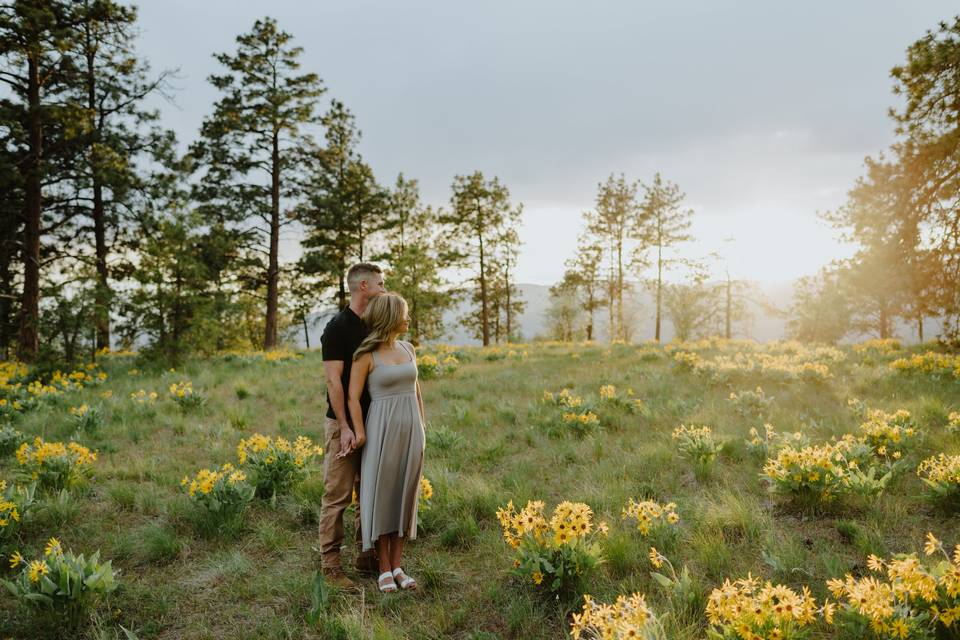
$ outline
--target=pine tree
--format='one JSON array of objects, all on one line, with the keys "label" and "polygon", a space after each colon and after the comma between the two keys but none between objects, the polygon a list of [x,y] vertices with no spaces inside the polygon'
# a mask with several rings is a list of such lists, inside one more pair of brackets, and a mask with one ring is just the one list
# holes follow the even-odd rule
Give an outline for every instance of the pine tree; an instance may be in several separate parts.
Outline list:
[{"label": "pine tree", "polygon": [[389,196],[387,245],[389,265],[387,283],[389,289],[403,296],[408,301],[410,320],[409,338],[416,346],[423,341],[441,337],[443,333],[443,313],[452,306],[455,299],[449,283],[442,275],[450,261],[444,237],[438,230],[438,213],[432,208],[421,203],[417,180],[405,179],[400,173]]},{"label": "pine tree", "polygon": [[68,223],[73,214],[69,210],[70,199],[62,195],[61,188],[73,163],[84,131],[78,124],[83,118],[78,106],[68,98],[71,89],[77,86],[78,74],[75,57],[67,54],[79,48],[78,24],[83,20],[77,4],[66,0],[20,0],[0,5],[0,79],[9,92],[0,102],[5,125],[11,132],[6,150],[16,158],[22,195],[22,231],[19,241],[22,276],[18,348],[18,356],[27,362],[35,359],[39,349],[38,335],[41,292],[41,273],[44,258],[43,237]]},{"label": "pine tree", "polygon": [[625,336],[624,317],[624,291],[628,286],[625,277],[625,269],[629,251],[628,243],[634,234],[633,230],[639,213],[637,199],[637,183],[627,183],[625,176],[621,174],[616,178],[612,173],[605,183],[599,184],[594,210],[585,214],[588,225],[588,232],[600,245],[605,247],[609,264],[608,284],[609,324],[609,340],[623,340]]},{"label": "pine tree", "polygon": [[326,145],[322,148],[314,149],[308,158],[310,171],[307,181],[307,196],[296,210],[296,218],[305,227],[305,237],[301,245],[306,249],[300,265],[307,273],[318,274],[326,270],[337,274],[337,307],[343,309],[348,303],[346,274],[351,262],[369,257],[370,240],[386,223],[387,194],[377,183],[370,167],[363,162],[356,149],[360,136],[353,116],[341,102],[335,100],[321,121],[325,128]]},{"label": "pine tree", "polygon": [[122,242],[121,232],[130,227],[130,210],[136,207],[134,200],[144,189],[136,169],[140,158],[165,141],[169,134],[147,126],[158,118],[157,112],[144,110],[141,104],[148,95],[161,89],[168,74],[164,73],[151,80],[147,80],[147,66],[137,56],[133,48],[136,10],[108,0],[83,0],[79,29],[78,67],[80,80],[75,100],[85,108],[85,129],[89,132],[81,162],[75,167],[77,197],[82,215],[89,220],[89,228],[79,229],[80,233],[92,233],[92,261],[95,268],[94,309],[97,348],[109,348],[112,300],[110,259],[116,245]]},{"label": "pine tree", "polygon": [[655,340],[660,341],[663,298],[663,273],[675,262],[664,255],[665,251],[673,247],[678,243],[693,239],[687,232],[691,224],[692,210],[681,208],[685,196],[676,184],[666,181],[657,173],[650,185],[644,185],[644,197],[641,204],[635,232],[641,244],[640,254],[655,250],[656,278],[653,284],[655,291],[656,304],[655,327]]},{"label": "pine tree", "polygon": [[440,215],[439,222],[446,227],[445,232],[451,240],[451,247],[458,264],[472,272],[470,282],[476,284],[472,294],[478,308],[465,319],[485,346],[490,345],[499,315],[495,314],[495,301],[493,297],[493,282],[496,277],[495,263],[499,242],[505,228],[510,228],[519,217],[519,212],[512,207],[508,188],[501,184],[497,177],[488,180],[478,171],[468,176],[459,175],[455,177],[452,187],[451,210]]},{"label": "pine tree", "polygon": [[303,127],[312,123],[319,96],[326,90],[315,73],[298,74],[302,48],[293,46],[291,34],[280,30],[274,20],[266,18],[256,22],[250,32],[237,37],[236,54],[216,54],[216,60],[227,69],[225,74],[212,76],[208,79],[222,94],[212,113],[203,123],[200,141],[191,149],[199,167],[205,170],[197,197],[202,202],[231,212],[228,219],[250,231],[256,250],[267,258],[264,273],[266,307],[263,331],[263,347],[270,350],[278,344],[279,266],[280,230],[293,221],[288,214],[290,201],[300,195],[297,173],[304,160],[302,151],[312,145]]}]

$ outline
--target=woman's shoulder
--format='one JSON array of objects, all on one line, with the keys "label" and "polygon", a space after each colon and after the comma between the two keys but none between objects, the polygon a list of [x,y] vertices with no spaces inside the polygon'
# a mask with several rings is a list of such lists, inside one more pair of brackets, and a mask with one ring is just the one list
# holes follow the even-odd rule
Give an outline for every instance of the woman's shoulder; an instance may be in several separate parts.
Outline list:
[{"label": "woman's shoulder", "polygon": [[414,352],[415,352],[415,348],[413,344],[411,342],[404,340],[400,340],[399,342],[405,346],[409,351]]}]

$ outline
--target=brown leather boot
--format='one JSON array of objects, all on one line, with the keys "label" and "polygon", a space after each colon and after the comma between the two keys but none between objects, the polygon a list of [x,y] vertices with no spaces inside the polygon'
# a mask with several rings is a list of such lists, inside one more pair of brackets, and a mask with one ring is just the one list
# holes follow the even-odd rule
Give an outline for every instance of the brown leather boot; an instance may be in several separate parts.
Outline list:
[{"label": "brown leather boot", "polygon": [[322,573],[326,581],[342,589],[352,589],[356,587],[356,585],[344,572],[341,566],[322,567]]},{"label": "brown leather boot", "polygon": [[357,571],[362,574],[371,576],[375,576],[379,575],[379,565],[377,557],[374,552],[369,552],[365,553],[361,553],[356,556],[355,565]]}]

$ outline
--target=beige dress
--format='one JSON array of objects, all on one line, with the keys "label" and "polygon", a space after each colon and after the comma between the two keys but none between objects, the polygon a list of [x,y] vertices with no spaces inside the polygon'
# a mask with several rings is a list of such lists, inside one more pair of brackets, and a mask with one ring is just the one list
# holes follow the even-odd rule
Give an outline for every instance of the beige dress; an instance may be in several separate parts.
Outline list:
[{"label": "beige dress", "polygon": [[368,376],[367,384],[371,401],[365,420],[366,443],[362,448],[359,501],[363,550],[371,549],[380,535],[394,533],[415,540],[417,531],[417,510],[424,456],[425,434],[416,393],[417,369],[410,343],[396,341],[411,360],[398,364],[380,363],[377,353],[372,353],[373,367]]}]

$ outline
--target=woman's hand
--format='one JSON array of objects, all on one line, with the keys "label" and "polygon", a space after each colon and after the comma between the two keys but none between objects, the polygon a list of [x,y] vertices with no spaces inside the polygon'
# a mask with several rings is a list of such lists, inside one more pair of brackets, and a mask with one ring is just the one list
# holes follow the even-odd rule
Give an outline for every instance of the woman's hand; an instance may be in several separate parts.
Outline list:
[{"label": "woman's hand", "polygon": [[354,449],[359,449],[365,444],[366,440],[365,431],[359,431],[355,434],[356,438],[355,442]]}]

